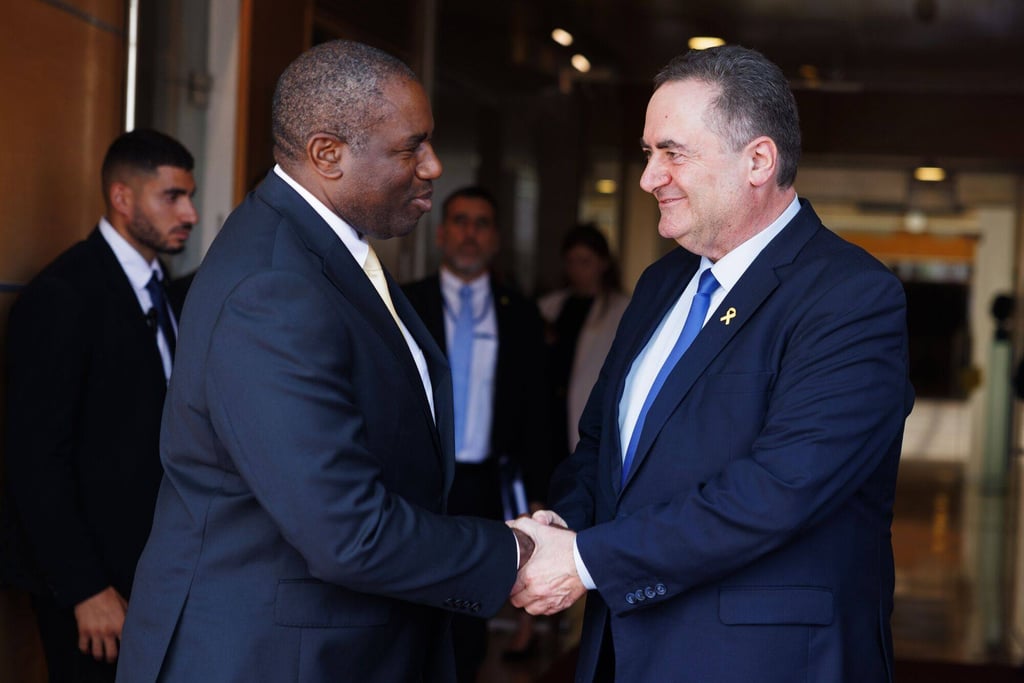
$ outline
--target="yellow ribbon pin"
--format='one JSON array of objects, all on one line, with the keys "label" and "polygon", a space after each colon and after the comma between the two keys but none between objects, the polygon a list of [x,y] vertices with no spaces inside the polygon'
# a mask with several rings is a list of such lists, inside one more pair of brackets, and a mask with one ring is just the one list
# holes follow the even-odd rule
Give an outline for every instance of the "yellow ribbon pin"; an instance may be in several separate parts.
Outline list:
[{"label": "yellow ribbon pin", "polygon": [[727,327],[735,316],[736,318],[737,312],[734,307],[730,307],[727,311],[726,314],[721,317],[719,321],[723,322]]}]

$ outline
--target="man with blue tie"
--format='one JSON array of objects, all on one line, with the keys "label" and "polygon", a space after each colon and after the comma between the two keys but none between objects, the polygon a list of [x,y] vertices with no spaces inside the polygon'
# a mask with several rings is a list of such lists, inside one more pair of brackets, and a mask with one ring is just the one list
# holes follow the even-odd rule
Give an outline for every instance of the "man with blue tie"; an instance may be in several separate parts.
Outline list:
[{"label": "man with blue tie", "polygon": [[554,474],[550,510],[517,523],[538,539],[533,561],[520,577],[511,601],[535,614],[559,611],[589,591],[576,681],[697,681],[713,683],[855,682],[892,680],[891,615],[894,577],[889,526],[904,422],[914,400],[907,376],[906,302],[900,282],[881,263],[828,231],[793,187],[800,154],[800,133],[795,102],[781,70],[755,51],[728,46],[678,56],[657,75],[641,143],[648,160],[640,185],[656,197],[661,213],[659,234],[681,245],[642,274],[581,421],[581,442],[573,456]]},{"label": "man with blue tie", "polygon": [[[449,361],[452,375],[455,427],[455,476],[449,500],[449,512],[501,520],[511,519],[527,511],[528,502],[543,500],[548,471],[542,458],[545,435],[541,396],[543,391],[543,335],[541,319],[535,305],[512,288],[502,283],[491,269],[501,246],[496,201],[490,192],[479,186],[466,186],[451,193],[444,201],[436,240],[441,253],[440,272],[404,287],[405,293]],[[452,620],[458,682],[475,682],[487,649],[487,624],[481,617],[456,615]]]},{"label": "man with blue tie", "polygon": [[168,275],[157,256],[181,252],[198,216],[191,200],[195,190],[192,155],[177,141],[152,129],[121,134],[109,147],[102,166],[102,187],[107,210],[93,231],[40,272],[23,290],[12,310],[8,333],[7,439],[6,452],[8,488],[24,551],[3,559],[5,564],[20,563],[17,583],[31,592],[51,682],[113,681],[121,632],[135,568],[148,534],[162,471],[158,453],[160,419],[175,347],[176,321],[164,289]]}]

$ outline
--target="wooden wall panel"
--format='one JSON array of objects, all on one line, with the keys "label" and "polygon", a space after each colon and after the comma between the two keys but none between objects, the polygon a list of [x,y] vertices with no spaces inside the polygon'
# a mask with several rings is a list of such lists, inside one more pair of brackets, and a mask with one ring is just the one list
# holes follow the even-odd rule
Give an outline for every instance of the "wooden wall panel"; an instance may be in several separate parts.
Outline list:
[{"label": "wooden wall panel", "polygon": [[[18,285],[28,280],[53,257],[89,232],[103,211],[99,171],[105,149],[122,128],[125,54],[123,33],[125,0],[63,0],[56,4],[41,0],[17,0],[0,6],[0,132],[3,136],[4,153],[0,155],[0,316],[0,358],[4,357],[7,317]],[[43,683],[45,670],[34,622],[25,594],[0,586],[0,681]],[[2,418],[6,397],[0,391],[0,437],[3,429]],[[0,387],[5,381],[0,363]],[[4,475],[0,464],[0,485]]]},{"label": "wooden wall panel", "polygon": [[310,0],[242,0],[240,23],[241,21],[238,125],[237,132],[238,138],[235,187],[236,202],[258,183],[273,166],[271,127],[271,104],[278,77],[294,59],[311,45],[314,2]]},{"label": "wooden wall panel", "polygon": [[4,154],[0,156],[0,204],[3,208],[3,219],[0,223],[0,282],[23,282],[71,243],[85,235],[103,212],[98,170],[107,146],[121,130],[124,82],[123,0],[96,0],[76,3],[82,12],[96,12],[93,22],[75,12],[37,0],[21,0],[0,10],[0,92],[4,93],[0,107],[0,128],[4,133]]}]

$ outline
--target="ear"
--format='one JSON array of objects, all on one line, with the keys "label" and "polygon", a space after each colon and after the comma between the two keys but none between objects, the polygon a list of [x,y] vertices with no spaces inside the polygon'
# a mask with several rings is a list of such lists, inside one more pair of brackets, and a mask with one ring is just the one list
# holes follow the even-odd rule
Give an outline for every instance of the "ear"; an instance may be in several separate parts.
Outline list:
[{"label": "ear", "polygon": [[134,212],[134,192],[129,184],[119,181],[115,181],[110,184],[108,191],[108,202],[113,212],[130,218]]},{"label": "ear", "polygon": [[327,179],[336,180],[343,176],[345,163],[347,156],[352,153],[350,147],[343,141],[337,137],[327,133],[317,133],[310,137],[306,146],[306,153],[312,167],[318,174]]},{"label": "ear", "polygon": [[749,165],[749,179],[752,186],[759,187],[774,179],[778,166],[778,152],[777,147],[773,140],[766,136],[761,136],[750,142],[746,149]]}]

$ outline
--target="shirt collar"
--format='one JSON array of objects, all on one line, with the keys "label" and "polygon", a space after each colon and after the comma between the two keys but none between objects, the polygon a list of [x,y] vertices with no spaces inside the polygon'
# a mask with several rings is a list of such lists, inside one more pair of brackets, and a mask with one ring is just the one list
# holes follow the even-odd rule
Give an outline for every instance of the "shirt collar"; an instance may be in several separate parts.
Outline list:
[{"label": "shirt collar", "polygon": [[439,274],[442,288],[446,293],[450,294],[457,300],[459,291],[463,285],[468,285],[473,292],[474,298],[489,290],[489,274],[486,270],[468,283],[457,276],[446,267],[442,265],[439,270]]},{"label": "shirt collar", "polygon": [[800,210],[799,198],[795,194],[793,200],[776,220],[730,252],[713,264],[707,257],[702,257],[701,264],[698,270],[698,274],[702,272],[708,267],[712,267],[716,279],[722,288],[727,292],[732,288],[765,247],[790,223]]},{"label": "shirt collar", "polygon": [[369,245],[356,230],[343,219],[326,206],[305,188],[287,174],[278,163],[273,169],[275,173],[302,197],[323,219],[338,236],[348,249],[361,268],[364,266],[369,252]]},{"label": "shirt collar", "polygon": [[133,287],[137,290],[144,289],[151,278],[154,271],[158,273],[158,278],[164,280],[164,275],[158,259],[154,258],[151,262],[147,262],[144,258],[112,225],[105,216],[99,219],[99,231],[110,247]]}]

